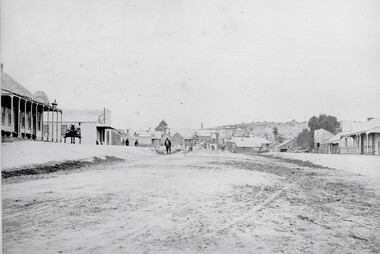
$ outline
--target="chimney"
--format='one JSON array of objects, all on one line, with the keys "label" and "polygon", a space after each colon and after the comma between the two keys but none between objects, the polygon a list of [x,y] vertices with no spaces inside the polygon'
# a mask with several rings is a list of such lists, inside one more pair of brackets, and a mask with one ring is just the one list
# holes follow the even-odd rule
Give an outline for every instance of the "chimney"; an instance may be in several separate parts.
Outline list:
[{"label": "chimney", "polygon": [[369,121],[375,118],[373,117],[367,117],[367,121]]},{"label": "chimney", "polygon": [[203,123],[201,123],[201,130],[203,130]]},{"label": "chimney", "polygon": [[1,68],[1,73],[3,73],[4,64],[2,63],[0,64]]}]

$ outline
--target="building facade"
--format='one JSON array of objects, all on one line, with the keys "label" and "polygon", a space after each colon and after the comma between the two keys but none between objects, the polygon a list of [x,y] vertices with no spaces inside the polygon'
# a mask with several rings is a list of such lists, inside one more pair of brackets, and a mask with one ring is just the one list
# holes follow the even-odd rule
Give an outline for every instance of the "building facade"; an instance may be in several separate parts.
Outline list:
[{"label": "building facade", "polygon": [[90,145],[122,145],[123,137],[116,129],[111,126],[111,112],[107,109],[103,108],[102,110],[73,110],[69,109],[65,110],[65,113],[62,122],[62,131],[61,133],[62,139],[70,126],[74,125],[75,127],[80,129],[81,140],[77,140],[78,143]]},{"label": "building facade", "polygon": [[380,155],[380,118],[371,118],[366,122],[358,122],[346,123],[342,125],[342,132],[328,141],[331,150],[334,146],[335,151],[336,150],[341,154],[357,154],[376,155]]},{"label": "building facade", "polygon": [[[231,146],[233,150],[233,152],[240,153],[249,153],[247,154],[257,153],[261,152],[261,151],[269,149],[269,147],[270,141],[264,138],[249,136],[251,137],[233,137],[232,140],[233,145]],[[229,147],[228,144],[227,147]]]},{"label": "building facade", "polygon": [[319,129],[314,131],[314,152],[317,153],[327,154],[330,153],[328,141],[335,135],[323,129]]},{"label": "building facade", "polygon": [[[13,141],[15,138],[20,139],[28,139],[61,142],[62,140],[59,134],[61,130],[62,116],[62,110],[58,109],[56,101],[51,104],[45,92],[39,91],[33,94],[9,75],[3,72],[3,66],[1,63],[1,129],[2,141]],[[44,130],[45,122],[51,122],[50,128]]]}]

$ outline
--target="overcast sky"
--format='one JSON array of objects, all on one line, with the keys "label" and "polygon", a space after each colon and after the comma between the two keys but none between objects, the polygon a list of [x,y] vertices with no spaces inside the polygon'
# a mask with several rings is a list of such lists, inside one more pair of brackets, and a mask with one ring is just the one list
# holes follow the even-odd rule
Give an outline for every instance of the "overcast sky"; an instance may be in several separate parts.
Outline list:
[{"label": "overcast sky", "polygon": [[155,128],[163,118],[172,127],[184,127],[199,128],[202,121],[206,127],[232,123],[259,121],[307,121],[311,116],[323,113],[337,116],[339,120],[363,120],[368,116],[380,116],[380,0],[327,0],[311,1],[305,0],[189,1],[167,0],[163,1],[91,0],[67,0],[63,1],[41,0],[2,0],[1,13],[1,53],[5,71],[32,92],[44,90],[52,102],[56,98],[60,109],[112,109],[112,125],[117,128]]}]

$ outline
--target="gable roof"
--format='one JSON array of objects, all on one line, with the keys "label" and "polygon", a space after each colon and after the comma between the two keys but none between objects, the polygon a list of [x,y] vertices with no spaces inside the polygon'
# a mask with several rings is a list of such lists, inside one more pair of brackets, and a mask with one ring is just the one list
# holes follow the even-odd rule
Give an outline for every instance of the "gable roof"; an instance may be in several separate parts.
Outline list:
[{"label": "gable roof", "polygon": [[20,96],[32,99],[33,98],[33,94],[19,83],[15,80],[9,75],[5,73],[1,73],[1,89],[11,92]]},{"label": "gable roof", "polygon": [[136,135],[137,138],[152,138],[152,134],[151,136],[148,132],[144,131],[141,131],[143,132],[138,132]]},{"label": "gable roof", "polygon": [[172,133],[173,133],[175,134],[171,136],[173,136],[177,133],[181,136],[186,139],[192,139],[194,137],[195,131],[192,129],[172,129]]},{"label": "gable roof", "polygon": [[152,138],[157,139],[161,139],[162,134],[161,131],[158,131],[152,130],[148,132],[152,137]]},{"label": "gable roof", "polygon": [[279,144],[275,146],[274,147],[274,148],[278,148],[282,147],[291,146],[295,144],[296,143],[296,139],[291,139],[284,141],[285,142]]}]

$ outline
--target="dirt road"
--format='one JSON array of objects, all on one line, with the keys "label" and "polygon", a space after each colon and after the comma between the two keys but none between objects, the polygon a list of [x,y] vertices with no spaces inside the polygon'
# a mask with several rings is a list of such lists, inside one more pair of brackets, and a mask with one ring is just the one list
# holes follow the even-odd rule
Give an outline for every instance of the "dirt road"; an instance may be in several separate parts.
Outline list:
[{"label": "dirt road", "polygon": [[378,253],[380,248],[380,196],[367,183],[368,178],[345,172],[271,158],[231,154],[227,152],[196,151],[188,154],[156,155],[138,160],[108,165],[93,166],[72,171],[33,176],[27,176],[5,179],[2,183],[3,229],[3,253],[192,253],[196,252],[213,253]]}]

